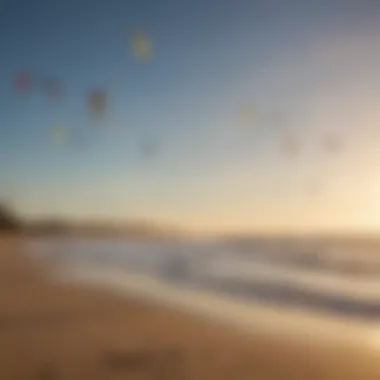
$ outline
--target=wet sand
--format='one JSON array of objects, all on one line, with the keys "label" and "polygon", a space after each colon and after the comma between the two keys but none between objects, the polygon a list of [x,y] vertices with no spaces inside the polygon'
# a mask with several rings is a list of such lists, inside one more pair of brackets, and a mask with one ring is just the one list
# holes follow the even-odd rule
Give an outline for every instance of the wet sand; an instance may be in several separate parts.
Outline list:
[{"label": "wet sand", "polygon": [[380,357],[378,352],[360,347],[319,347],[310,342],[286,343],[272,337],[245,335],[233,329],[202,319],[147,302],[115,295],[106,291],[49,283],[42,270],[38,270],[21,255],[18,245],[19,239],[0,238],[0,379],[155,379],[184,379],[188,380],[219,379],[243,380],[264,379],[345,379],[380,380]]}]

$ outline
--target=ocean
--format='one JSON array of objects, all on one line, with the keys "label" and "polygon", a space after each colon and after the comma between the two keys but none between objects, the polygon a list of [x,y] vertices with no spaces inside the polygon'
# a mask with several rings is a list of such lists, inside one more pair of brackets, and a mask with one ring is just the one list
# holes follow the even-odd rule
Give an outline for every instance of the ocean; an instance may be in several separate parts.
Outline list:
[{"label": "ocean", "polygon": [[26,250],[34,258],[51,262],[56,270],[88,272],[92,270],[122,270],[156,279],[179,288],[196,290],[200,292],[211,292],[225,298],[250,302],[259,301],[268,305],[283,308],[296,308],[341,318],[380,323],[380,243],[339,239],[320,240],[316,239],[284,240],[266,238],[247,240],[243,242],[233,241],[204,240],[176,242],[128,241],[121,239],[100,239],[56,237],[28,239]]}]

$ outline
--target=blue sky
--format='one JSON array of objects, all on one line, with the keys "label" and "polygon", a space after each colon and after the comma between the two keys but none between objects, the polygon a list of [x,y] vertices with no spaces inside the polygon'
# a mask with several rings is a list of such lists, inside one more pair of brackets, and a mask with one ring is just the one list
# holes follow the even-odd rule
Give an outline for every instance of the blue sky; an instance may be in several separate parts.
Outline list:
[{"label": "blue sky", "polygon": [[[380,120],[377,102],[380,94],[379,60],[380,54],[379,5],[372,1],[337,1],[153,0],[88,0],[4,1],[0,1],[0,186],[0,197],[13,200],[21,212],[30,217],[57,215],[79,218],[100,218],[125,219],[141,217],[203,230],[309,229],[380,226],[380,219],[373,216],[375,210],[380,211],[379,186],[375,180],[377,155],[376,126]],[[106,118],[101,125],[89,118],[85,96],[96,87],[106,90],[109,104]],[[137,61],[131,54],[130,34],[136,29],[143,30],[151,39],[154,49],[153,60],[145,62]],[[301,154],[294,158],[284,157],[279,148],[282,134],[272,126],[276,117],[283,118],[282,128],[296,135],[302,142]],[[58,147],[52,142],[48,130],[56,124],[87,137],[83,146],[69,143]],[[345,139],[345,150],[334,156],[321,152],[318,138],[332,131]],[[12,87],[13,77],[22,69],[32,71],[38,82],[31,92],[16,94]],[[47,77],[57,77],[66,92],[59,102],[52,104],[43,92],[40,81]],[[253,127],[245,131],[238,118],[239,108],[249,104],[256,110]],[[159,154],[148,159],[141,156],[140,145],[149,140],[157,140]],[[317,197],[310,196],[309,187],[321,188]]]}]

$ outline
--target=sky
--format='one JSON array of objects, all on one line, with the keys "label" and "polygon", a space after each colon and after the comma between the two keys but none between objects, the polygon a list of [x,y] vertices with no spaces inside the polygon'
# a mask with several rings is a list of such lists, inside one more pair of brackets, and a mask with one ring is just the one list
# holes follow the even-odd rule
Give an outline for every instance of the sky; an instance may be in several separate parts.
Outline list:
[{"label": "sky", "polygon": [[[66,218],[127,220],[141,218],[184,227],[199,232],[212,231],[267,232],[360,229],[380,229],[380,23],[380,3],[376,1],[330,0],[309,1],[293,0],[159,0],[0,0],[0,198],[12,202],[19,213],[30,218],[59,216]],[[106,92],[108,106],[103,120],[94,120],[87,106],[87,95],[96,88]],[[136,30],[145,32],[154,50],[150,60],[140,60],[133,56],[131,37]],[[17,92],[13,85],[14,77],[24,70],[32,73],[34,84],[29,91]],[[57,78],[63,90],[62,97],[54,101],[45,94],[43,84],[49,78]],[[58,144],[53,141],[50,132],[55,125],[68,132],[69,141]],[[294,139],[299,149],[293,154],[286,154],[283,143],[288,138]],[[239,111],[247,106],[254,113],[247,126],[239,117]],[[329,150],[322,143],[329,136],[339,140],[337,151]],[[156,153],[144,157],[142,146],[155,143]]]}]

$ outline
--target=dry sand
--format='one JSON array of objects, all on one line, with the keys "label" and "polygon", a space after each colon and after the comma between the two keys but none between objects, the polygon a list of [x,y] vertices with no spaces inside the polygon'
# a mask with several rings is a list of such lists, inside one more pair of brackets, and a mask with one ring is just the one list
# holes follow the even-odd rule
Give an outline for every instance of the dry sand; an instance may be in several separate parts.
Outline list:
[{"label": "dry sand", "polygon": [[63,379],[100,379],[180,379],[193,380],[214,379],[249,380],[282,379],[380,380],[380,360],[379,353],[350,348],[321,350],[311,344],[284,344],[271,338],[243,336],[231,328],[224,328],[209,321],[192,317],[180,312],[111,294],[103,291],[50,284],[45,278],[43,272],[36,270],[19,252],[17,238],[1,238],[0,246],[0,379]]}]

